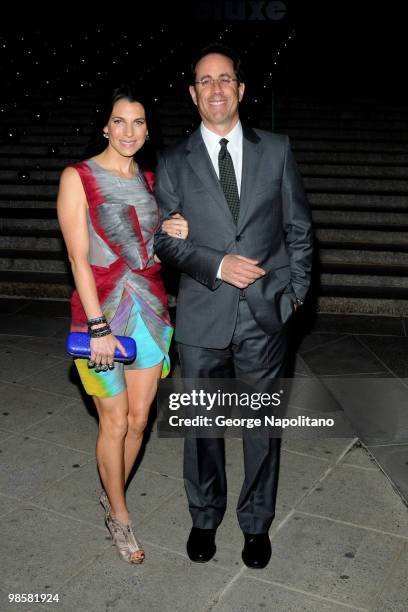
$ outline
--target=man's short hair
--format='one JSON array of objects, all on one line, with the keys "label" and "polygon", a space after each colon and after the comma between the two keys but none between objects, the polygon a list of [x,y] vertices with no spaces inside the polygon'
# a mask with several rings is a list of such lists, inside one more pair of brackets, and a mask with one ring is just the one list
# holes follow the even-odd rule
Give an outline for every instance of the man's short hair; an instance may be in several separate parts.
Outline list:
[{"label": "man's short hair", "polygon": [[242,62],[240,57],[236,52],[225,45],[218,43],[212,43],[201,49],[194,58],[190,67],[190,84],[194,84],[196,80],[196,67],[199,61],[204,57],[210,54],[218,54],[226,56],[233,62],[234,72],[239,82],[244,82],[245,79],[242,67]]}]

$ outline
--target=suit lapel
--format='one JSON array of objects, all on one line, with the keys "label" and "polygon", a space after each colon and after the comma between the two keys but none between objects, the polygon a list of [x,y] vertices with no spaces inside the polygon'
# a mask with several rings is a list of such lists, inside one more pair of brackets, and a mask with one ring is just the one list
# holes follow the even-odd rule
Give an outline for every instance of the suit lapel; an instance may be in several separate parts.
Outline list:
[{"label": "suit lapel", "polygon": [[218,178],[201,135],[200,129],[197,129],[190,137],[187,143],[187,159],[192,169],[203,185],[206,190],[212,197],[220,208],[224,213],[229,221],[233,223],[232,215],[227,203]]},{"label": "suit lapel", "polygon": [[[201,135],[200,129],[197,129],[188,139],[186,147],[188,163],[207,191],[222,209],[226,215],[229,221],[232,221],[232,215],[227,203],[219,181]],[[240,212],[238,222],[238,228],[242,225],[249,208],[252,197],[257,184],[259,169],[259,161],[262,150],[260,144],[261,140],[254,130],[243,125],[243,149],[242,172],[240,199]]]},{"label": "suit lapel", "polygon": [[259,163],[262,152],[262,148],[260,144],[261,139],[252,128],[243,126],[243,148],[242,173],[240,199],[240,212],[238,222],[238,227],[242,226],[249,209],[258,180],[260,164]]}]

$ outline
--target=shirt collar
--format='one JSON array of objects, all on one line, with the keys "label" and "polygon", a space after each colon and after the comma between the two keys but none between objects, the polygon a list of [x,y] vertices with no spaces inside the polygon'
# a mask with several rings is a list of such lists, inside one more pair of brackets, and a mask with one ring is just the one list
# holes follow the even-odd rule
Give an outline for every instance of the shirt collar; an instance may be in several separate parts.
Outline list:
[{"label": "shirt collar", "polygon": [[[218,152],[220,146],[219,143],[222,137],[208,129],[202,122],[200,128],[201,134],[208,151],[214,151]],[[242,125],[239,120],[231,131],[222,138],[228,139],[228,149],[231,150],[235,149],[238,150],[242,147],[242,142],[243,134]]]}]

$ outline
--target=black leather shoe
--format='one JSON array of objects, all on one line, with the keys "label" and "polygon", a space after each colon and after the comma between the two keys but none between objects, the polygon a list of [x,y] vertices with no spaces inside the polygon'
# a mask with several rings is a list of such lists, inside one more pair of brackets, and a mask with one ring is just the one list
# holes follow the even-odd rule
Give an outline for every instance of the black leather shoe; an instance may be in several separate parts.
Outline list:
[{"label": "black leather shoe", "polygon": [[242,551],[242,558],[246,566],[255,569],[263,569],[268,563],[271,556],[271,545],[268,533],[256,534],[252,534],[244,533],[245,541],[244,547]]},{"label": "black leather shoe", "polygon": [[201,563],[208,562],[214,555],[216,551],[215,538],[216,529],[201,529],[196,527],[192,527],[187,543],[187,552],[190,559],[195,562]]}]

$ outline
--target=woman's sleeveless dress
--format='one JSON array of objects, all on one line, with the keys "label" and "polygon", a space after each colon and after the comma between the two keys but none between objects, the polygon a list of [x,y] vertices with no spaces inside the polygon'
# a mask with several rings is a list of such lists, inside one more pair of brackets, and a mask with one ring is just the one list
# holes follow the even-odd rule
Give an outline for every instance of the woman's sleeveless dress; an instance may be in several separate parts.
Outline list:
[{"label": "woman's sleeveless dress", "polygon": [[[168,353],[173,331],[167,308],[167,298],[160,274],[160,264],[154,262],[153,251],[154,234],[160,224],[157,205],[144,176],[140,173],[132,178],[118,177],[91,159],[73,165],[80,175],[88,203],[89,260],[94,276],[101,308],[109,323],[114,334],[132,336],[137,342],[137,356],[135,361],[124,365],[115,361],[115,370],[97,373],[92,369],[88,369],[86,359],[74,360],[87,393],[101,397],[111,397],[126,389],[122,368],[135,369],[151,367],[163,361],[162,378],[168,375],[170,365]],[[71,297],[71,331],[87,331],[87,318],[76,290]]]}]

